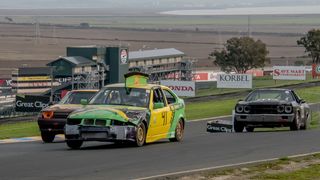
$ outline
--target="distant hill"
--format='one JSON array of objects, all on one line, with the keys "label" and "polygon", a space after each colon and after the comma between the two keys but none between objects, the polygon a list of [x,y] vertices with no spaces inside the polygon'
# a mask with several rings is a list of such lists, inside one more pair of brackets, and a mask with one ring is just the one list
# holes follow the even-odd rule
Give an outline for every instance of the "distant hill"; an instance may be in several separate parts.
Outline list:
[{"label": "distant hill", "polygon": [[208,8],[217,8],[240,7],[270,6],[278,6],[313,5],[320,5],[320,1],[316,0],[257,0],[218,0],[0,0],[0,8],[13,9],[30,9],[61,8],[120,8],[139,8],[169,9],[173,9]]}]

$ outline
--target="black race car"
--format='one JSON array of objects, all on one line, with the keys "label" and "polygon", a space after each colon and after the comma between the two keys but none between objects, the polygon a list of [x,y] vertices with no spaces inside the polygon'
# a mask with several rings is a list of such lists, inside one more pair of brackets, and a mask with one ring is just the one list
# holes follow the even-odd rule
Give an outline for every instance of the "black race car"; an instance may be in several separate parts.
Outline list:
[{"label": "black race car", "polygon": [[308,120],[311,114],[310,109],[307,103],[296,94],[293,90],[285,89],[259,89],[251,92],[244,100],[240,100],[235,106],[234,127],[235,132],[242,132],[245,127],[247,132],[252,132],[257,127],[290,127],[290,130],[297,130],[301,129],[305,130],[308,124]]}]

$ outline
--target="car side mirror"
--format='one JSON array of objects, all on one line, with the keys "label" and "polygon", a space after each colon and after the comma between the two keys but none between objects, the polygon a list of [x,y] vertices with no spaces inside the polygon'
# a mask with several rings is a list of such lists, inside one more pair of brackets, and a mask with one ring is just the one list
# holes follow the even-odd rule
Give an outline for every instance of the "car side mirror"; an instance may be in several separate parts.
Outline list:
[{"label": "car side mirror", "polygon": [[243,101],[242,99],[239,99],[238,102]]},{"label": "car side mirror", "polygon": [[162,107],[164,107],[164,103],[162,102],[158,102],[154,103],[154,109],[164,108]]},{"label": "car side mirror", "polygon": [[81,99],[80,102],[81,105],[88,105],[88,100],[86,99]]},{"label": "car side mirror", "polygon": [[300,99],[300,103],[305,103],[307,102],[303,99]]}]

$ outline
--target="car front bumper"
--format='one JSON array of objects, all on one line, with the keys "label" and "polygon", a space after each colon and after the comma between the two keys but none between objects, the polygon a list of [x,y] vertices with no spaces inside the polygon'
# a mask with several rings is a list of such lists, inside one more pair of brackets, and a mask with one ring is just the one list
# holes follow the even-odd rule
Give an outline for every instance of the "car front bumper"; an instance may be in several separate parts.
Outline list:
[{"label": "car front bumper", "polygon": [[51,119],[47,120],[42,118],[39,118],[38,121],[38,125],[41,132],[52,132],[56,134],[63,134],[64,132],[64,128],[66,123],[66,119]]},{"label": "car front bumper", "polygon": [[270,125],[287,125],[293,122],[294,118],[295,118],[294,114],[235,114],[235,118],[237,122],[240,122],[251,125],[260,125],[258,124],[265,125],[263,124]]},{"label": "car front bumper", "polygon": [[66,140],[73,140],[94,141],[106,141],[110,142],[119,141],[135,141],[136,131],[136,127],[134,126],[91,126],[71,125],[66,125],[65,128],[65,136]]}]

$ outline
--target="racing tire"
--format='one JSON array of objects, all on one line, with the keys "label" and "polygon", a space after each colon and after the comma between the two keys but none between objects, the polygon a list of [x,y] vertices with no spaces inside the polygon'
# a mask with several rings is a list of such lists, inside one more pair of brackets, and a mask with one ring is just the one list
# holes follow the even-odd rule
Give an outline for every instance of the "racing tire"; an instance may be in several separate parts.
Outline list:
[{"label": "racing tire", "polygon": [[83,141],[81,140],[66,140],[67,146],[72,149],[80,149],[81,145],[82,147]]},{"label": "racing tire", "polygon": [[144,145],[145,144],[146,136],[146,128],[144,124],[145,123],[140,123],[137,128],[136,134],[136,138],[134,144],[135,146],[140,147]]},{"label": "racing tire", "polygon": [[245,128],[247,132],[254,132],[254,127],[247,127]]},{"label": "racing tire", "polygon": [[295,117],[293,121],[290,126],[290,130],[293,131],[295,131],[300,129],[300,115],[297,111],[297,113],[295,113]]},{"label": "racing tire", "polygon": [[234,131],[237,132],[243,132],[244,128],[244,124],[243,124],[239,122],[235,119],[234,122]]},{"label": "racing tire", "polygon": [[300,130],[306,130],[308,127],[308,123],[309,115],[306,116],[308,117],[306,117],[302,126],[300,126]]},{"label": "racing tire", "polygon": [[170,138],[168,139],[172,142],[178,142],[182,141],[183,137],[184,129],[184,124],[182,120],[180,119],[178,123],[177,124],[175,131],[175,136],[174,138]]},{"label": "racing tire", "polygon": [[42,131],[41,134],[42,141],[45,143],[52,143],[55,137],[55,134],[51,132],[46,132]]}]

